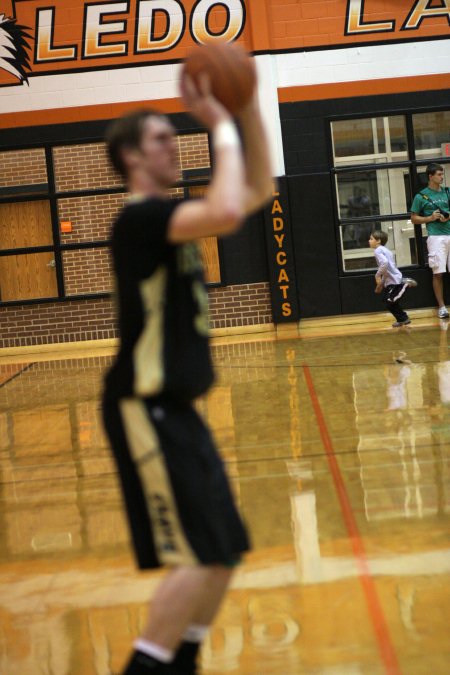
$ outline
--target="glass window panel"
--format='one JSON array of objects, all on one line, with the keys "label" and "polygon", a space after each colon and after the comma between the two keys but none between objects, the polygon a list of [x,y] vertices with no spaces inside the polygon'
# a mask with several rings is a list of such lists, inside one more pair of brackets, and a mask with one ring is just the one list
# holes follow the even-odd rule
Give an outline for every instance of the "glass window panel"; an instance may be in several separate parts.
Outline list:
[{"label": "glass window panel", "polygon": [[343,219],[350,218],[359,218],[367,216],[406,212],[411,200],[411,193],[408,169],[399,168],[397,169],[383,169],[349,172],[336,175],[339,217]]},{"label": "glass window panel", "polygon": [[[387,247],[391,250],[399,268],[413,265],[418,263],[416,240],[414,234],[414,227],[410,221],[406,219],[391,221],[373,221],[362,224],[342,224],[340,228],[340,236],[344,271],[367,270],[376,270],[376,264],[373,251],[369,246],[368,240],[372,231],[379,229],[384,230],[388,235]],[[358,241],[358,247],[353,243]]]},{"label": "glass window panel", "polygon": [[435,112],[422,113],[413,115],[414,141],[415,142],[416,156],[421,159],[444,156],[442,145],[450,143],[450,111],[441,111]]},{"label": "glass window panel", "polygon": [[331,123],[334,160],[336,166],[358,163],[382,163],[394,161],[400,161],[408,158],[407,146],[406,125],[404,116],[390,116],[385,117],[335,121]]},{"label": "glass window panel", "polygon": [[112,269],[110,255],[108,247],[102,247],[100,248],[64,251],[62,255],[63,261],[63,269],[65,288],[65,292],[67,296],[111,292],[113,287]]},{"label": "glass window panel", "polygon": [[43,148],[0,152],[0,196],[9,196],[39,193],[48,191],[48,184],[45,153]]},{"label": "glass window panel", "polygon": [[42,298],[57,297],[57,282],[54,255],[51,251],[43,253],[36,253],[0,256],[0,302]]},{"label": "glass window panel", "polygon": [[68,192],[122,186],[123,180],[112,168],[107,156],[105,143],[92,143],[87,144],[53,147],[53,156],[56,188],[58,192]]},{"label": "glass window panel", "polygon": [[53,238],[50,205],[49,201],[30,201],[0,204],[0,250],[40,246],[53,246]]},{"label": "glass window panel", "polygon": [[[100,195],[85,197],[71,197],[58,200],[58,215],[60,226],[61,244],[105,240],[109,240],[111,233],[111,227],[115,217],[124,204],[125,192],[116,194]],[[67,222],[71,224],[72,232],[65,232],[62,223]]]}]

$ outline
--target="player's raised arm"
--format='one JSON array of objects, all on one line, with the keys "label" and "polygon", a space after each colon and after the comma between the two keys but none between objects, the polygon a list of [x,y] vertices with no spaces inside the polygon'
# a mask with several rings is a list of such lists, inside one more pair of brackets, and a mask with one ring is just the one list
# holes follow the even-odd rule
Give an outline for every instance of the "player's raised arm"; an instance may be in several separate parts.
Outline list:
[{"label": "player's raised arm", "polygon": [[246,170],[245,175],[246,188],[245,199],[245,209],[248,214],[262,207],[271,198],[274,187],[274,182],[272,178],[268,143],[259,105],[256,96],[241,110],[238,116],[242,130]]},{"label": "player's raised arm", "polygon": [[[224,235],[234,231],[241,225],[246,215],[259,208],[270,199],[273,189],[267,140],[258,102],[255,95],[256,71],[253,60],[236,44],[223,43],[199,47],[187,60],[181,76],[181,89],[186,107],[211,133],[214,158],[212,179],[203,199],[184,203],[174,211],[169,228],[169,240],[175,243],[199,237]],[[238,118],[242,132],[242,145],[233,119],[232,114]]]},{"label": "player's raised arm", "polygon": [[169,240],[175,243],[208,236],[226,235],[236,230],[241,224],[245,215],[244,199],[245,193],[245,167],[241,144],[236,126],[230,114],[222,104],[212,95],[209,77],[205,74],[196,84],[188,75],[184,75],[181,85],[184,100],[191,113],[210,131],[214,156],[214,165],[211,182],[206,190],[204,198],[185,202],[173,212],[169,228]]}]

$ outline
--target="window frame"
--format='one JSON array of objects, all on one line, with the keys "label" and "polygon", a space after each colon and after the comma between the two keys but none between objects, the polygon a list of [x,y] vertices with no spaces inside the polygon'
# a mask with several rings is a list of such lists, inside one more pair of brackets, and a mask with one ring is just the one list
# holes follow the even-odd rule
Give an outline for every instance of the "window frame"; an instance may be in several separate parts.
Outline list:
[{"label": "window frame", "polygon": [[[354,224],[357,220],[359,223],[386,222],[405,219],[410,220],[410,211],[404,212],[365,216],[354,218],[343,218],[339,216],[339,199],[336,181],[339,174],[363,171],[373,171],[399,168],[408,170],[412,197],[422,188],[418,177],[419,169],[432,162],[447,163],[447,158],[430,156],[425,159],[416,157],[413,121],[415,115],[426,113],[443,112],[450,110],[448,105],[436,106],[411,109],[406,111],[389,109],[366,112],[359,114],[333,115],[326,118],[327,129],[328,161],[330,174],[334,216],[336,250],[340,276],[351,277],[364,276],[371,273],[371,269],[346,270],[341,241],[341,229],[343,225]],[[406,137],[406,152],[409,159],[399,161],[380,163],[349,163],[344,166],[336,166],[333,151],[332,122],[374,118],[391,116],[401,116],[405,117]],[[427,262],[423,242],[422,229],[420,225],[414,225],[414,236],[416,244],[417,258],[417,263],[401,267],[408,271],[427,268]]]},{"label": "window frame", "polygon": [[[37,149],[44,149],[47,175],[47,189],[38,189],[33,193],[20,194],[20,188],[25,186],[18,186],[18,194],[14,194],[15,185],[11,187],[13,194],[0,195],[0,204],[40,201],[48,201],[50,206],[51,224],[53,243],[49,245],[4,249],[0,250],[0,257],[16,255],[50,252],[54,255],[56,276],[57,294],[52,297],[45,297],[0,301],[0,307],[77,301],[84,300],[93,300],[112,297],[112,291],[101,291],[93,293],[67,294],[64,273],[63,252],[68,251],[104,248],[109,248],[111,239],[67,243],[61,242],[61,237],[58,210],[58,200],[65,199],[91,197],[125,193],[126,189],[124,185],[106,188],[101,188],[57,191],[56,185],[53,149],[59,147],[104,143],[104,136],[94,135],[88,138],[80,137],[43,142],[32,142],[21,145],[10,145],[0,148],[1,152]],[[208,185],[211,176],[212,158],[210,135],[207,139],[210,159],[210,168],[185,170],[182,177],[172,188],[183,190],[183,195],[187,195],[190,187]],[[207,287],[219,287],[225,285],[223,266],[223,250],[221,240],[218,238],[218,259],[221,278],[220,282],[207,283]],[[207,134],[206,130],[199,128],[177,130],[177,136]]]}]

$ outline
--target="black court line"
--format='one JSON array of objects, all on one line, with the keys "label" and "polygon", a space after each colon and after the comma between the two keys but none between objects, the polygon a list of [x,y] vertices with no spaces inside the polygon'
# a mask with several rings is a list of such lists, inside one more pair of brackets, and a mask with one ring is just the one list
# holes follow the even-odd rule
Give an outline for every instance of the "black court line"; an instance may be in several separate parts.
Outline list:
[{"label": "black court line", "polygon": [[16,378],[23,374],[26,371],[35,365],[36,361],[28,364],[23,368],[0,384],[0,388],[4,387],[4,386],[12,381]]}]

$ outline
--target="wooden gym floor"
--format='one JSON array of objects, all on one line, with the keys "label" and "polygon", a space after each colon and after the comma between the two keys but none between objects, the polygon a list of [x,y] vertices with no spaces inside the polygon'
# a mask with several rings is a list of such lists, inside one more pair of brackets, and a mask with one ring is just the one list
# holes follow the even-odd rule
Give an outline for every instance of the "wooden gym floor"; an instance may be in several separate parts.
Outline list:
[{"label": "wooden gym floor", "polygon": [[[198,405],[214,430],[229,471],[240,507],[251,531],[254,548],[236,574],[233,585],[202,652],[203,675],[445,675],[450,672],[450,361],[448,324],[425,316],[408,329],[395,330],[378,321],[345,328],[340,321],[310,324],[309,336],[265,334],[217,339],[212,347],[219,377],[215,388]],[[116,477],[100,422],[99,401],[102,374],[111,360],[111,348],[36,354],[25,352],[0,357],[0,574],[0,672],[4,675],[107,675],[118,672],[145,616],[145,607],[162,573],[138,573],[131,558]]]}]

